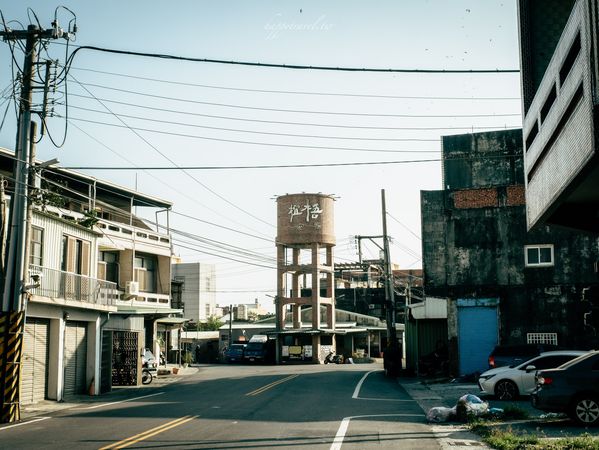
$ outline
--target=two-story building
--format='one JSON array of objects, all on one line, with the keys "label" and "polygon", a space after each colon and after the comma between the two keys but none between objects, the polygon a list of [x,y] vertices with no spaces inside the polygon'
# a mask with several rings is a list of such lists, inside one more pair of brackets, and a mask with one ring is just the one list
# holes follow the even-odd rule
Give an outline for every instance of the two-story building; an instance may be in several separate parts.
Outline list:
[{"label": "two-story building", "polygon": [[[34,205],[30,231],[29,275],[35,275],[39,286],[31,288],[27,303],[21,388],[21,402],[32,403],[45,399],[61,400],[71,394],[89,393],[93,395],[110,390],[112,385],[137,385],[140,381],[140,355],[144,346],[159,351],[157,334],[160,327],[167,327],[182,320],[171,316],[181,312],[170,308],[170,279],[171,241],[167,230],[155,230],[135,214],[136,208],[151,208],[168,213],[172,203],[73,171],[48,167],[41,174],[41,188],[32,194]],[[0,149],[0,170],[7,178],[11,178],[14,154],[6,149]]]}]

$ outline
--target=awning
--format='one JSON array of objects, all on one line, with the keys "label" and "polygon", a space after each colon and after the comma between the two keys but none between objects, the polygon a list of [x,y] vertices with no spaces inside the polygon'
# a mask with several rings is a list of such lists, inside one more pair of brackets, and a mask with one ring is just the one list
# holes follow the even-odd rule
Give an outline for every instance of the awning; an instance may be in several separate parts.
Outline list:
[{"label": "awning", "polygon": [[139,307],[127,305],[117,305],[118,310],[117,310],[116,314],[127,314],[132,315],[136,314],[143,315],[164,315],[165,317],[172,314],[183,314],[183,309],[163,308],[155,308]]},{"label": "awning", "polygon": [[178,317],[167,317],[163,318],[156,319],[156,323],[161,324],[166,324],[170,325],[181,324],[190,321],[191,319],[182,318]]}]

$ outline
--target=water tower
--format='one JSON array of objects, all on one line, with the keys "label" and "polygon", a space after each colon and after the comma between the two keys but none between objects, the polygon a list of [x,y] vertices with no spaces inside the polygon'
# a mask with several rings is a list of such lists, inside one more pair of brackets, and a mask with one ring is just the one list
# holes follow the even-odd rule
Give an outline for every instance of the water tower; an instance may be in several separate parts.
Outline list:
[{"label": "water tower", "polygon": [[[276,307],[277,330],[311,335],[312,351],[312,361],[320,361],[321,335],[325,333],[333,335],[335,327],[334,279],[333,248],[335,244],[333,213],[334,198],[330,195],[315,193],[286,194],[277,198],[277,303]],[[311,306],[311,330],[302,329],[302,310],[303,306]],[[291,309],[292,323],[288,325],[286,317],[289,304]],[[326,313],[324,319],[326,325],[321,324],[321,306],[325,307]],[[311,292],[309,296],[302,296],[302,290]]]}]

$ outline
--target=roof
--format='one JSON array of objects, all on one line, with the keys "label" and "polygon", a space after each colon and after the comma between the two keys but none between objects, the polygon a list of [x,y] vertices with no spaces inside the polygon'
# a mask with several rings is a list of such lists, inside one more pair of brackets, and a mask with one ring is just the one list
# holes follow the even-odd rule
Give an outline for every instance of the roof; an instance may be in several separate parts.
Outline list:
[{"label": "roof", "polygon": [[447,319],[447,299],[443,298],[428,297],[427,296],[423,302],[407,305],[411,311],[412,317],[417,320],[424,319]]},{"label": "roof", "polygon": [[[116,195],[120,195],[129,199],[133,198],[133,206],[145,206],[161,208],[171,208],[174,204],[169,201],[141,193],[137,191],[106,181],[98,179],[95,177],[71,170],[57,167],[51,167],[43,169],[58,176],[63,175],[81,182],[89,184],[95,184],[97,190],[101,190],[109,192]],[[10,159],[11,166],[14,159],[14,152],[6,148],[0,147],[0,159]],[[43,161],[36,160],[35,164],[39,164]]]}]

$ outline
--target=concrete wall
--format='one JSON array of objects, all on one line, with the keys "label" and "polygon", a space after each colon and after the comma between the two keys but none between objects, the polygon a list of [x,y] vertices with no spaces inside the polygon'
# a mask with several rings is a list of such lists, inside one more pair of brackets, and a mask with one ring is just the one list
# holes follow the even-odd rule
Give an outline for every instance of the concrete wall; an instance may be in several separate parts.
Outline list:
[{"label": "concrete wall", "polygon": [[[211,264],[190,263],[172,264],[172,274],[173,278],[180,279],[184,281],[182,297],[184,304],[184,317],[192,320],[202,322],[207,320],[209,316],[214,314],[216,303],[215,291],[216,287],[215,270],[215,266]],[[207,314],[206,307],[208,305],[210,309],[210,314]]]},{"label": "concrete wall", "polygon": [[[546,226],[527,232],[526,215],[522,184],[515,183],[523,178],[505,168],[521,168],[521,140],[519,152],[511,146],[504,158],[513,162],[502,162],[496,157],[488,163],[506,177],[506,184],[500,185],[500,178],[492,178],[488,170],[480,171],[480,167],[444,164],[445,179],[460,187],[438,191],[421,191],[422,237],[424,280],[427,295],[445,297],[454,300],[458,298],[500,298],[500,343],[526,343],[526,332],[557,332],[559,344],[583,347],[590,345],[583,331],[581,304],[582,288],[599,281],[594,270],[594,263],[599,260],[599,248],[597,238],[593,236]],[[554,265],[547,267],[525,267],[525,245],[539,245],[552,244],[554,248]],[[479,149],[487,133],[481,133],[475,137],[453,137],[448,140],[444,138],[444,149],[454,155],[459,154],[465,157],[476,141]],[[450,350],[457,351],[457,313],[453,300],[448,304],[448,334]],[[509,139],[499,139],[496,132],[483,147],[488,148],[493,143],[513,142],[514,131],[507,131]],[[469,174],[453,172],[471,169]],[[464,145],[464,149],[454,148],[453,144]]]}]

